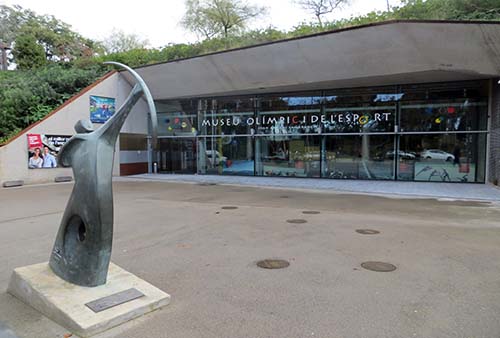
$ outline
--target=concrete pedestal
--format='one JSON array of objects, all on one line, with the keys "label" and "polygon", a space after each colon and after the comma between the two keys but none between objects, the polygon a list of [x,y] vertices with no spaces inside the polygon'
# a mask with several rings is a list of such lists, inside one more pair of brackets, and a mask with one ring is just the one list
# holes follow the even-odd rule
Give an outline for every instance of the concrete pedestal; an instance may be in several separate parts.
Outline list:
[{"label": "concrete pedestal", "polygon": [[[53,273],[47,263],[43,263],[14,269],[7,291],[11,294],[37,310],[47,317],[81,337],[89,337],[155,310],[167,305],[170,300],[170,296],[147,282],[111,263],[109,268],[107,284],[91,288],[74,285],[63,280]],[[84,304],[133,288],[141,292],[144,296],[96,313]]]}]

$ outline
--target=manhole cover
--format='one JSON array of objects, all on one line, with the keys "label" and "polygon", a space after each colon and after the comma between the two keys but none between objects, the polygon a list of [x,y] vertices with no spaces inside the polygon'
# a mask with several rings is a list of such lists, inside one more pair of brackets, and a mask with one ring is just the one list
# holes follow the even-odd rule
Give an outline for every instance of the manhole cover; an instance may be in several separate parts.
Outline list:
[{"label": "manhole cover", "polygon": [[376,230],[370,229],[357,229],[356,232],[360,234],[369,235],[379,234],[381,232]]},{"label": "manhole cover", "polygon": [[289,196],[285,195],[283,195],[278,197],[282,198],[289,198]]},{"label": "manhole cover", "polygon": [[306,214],[320,214],[320,212],[318,211],[304,211],[301,213]]},{"label": "manhole cover", "polygon": [[204,186],[214,186],[218,184],[214,183],[200,183],[197,185]]},{"label": "manhole cover", "polygon": [[360,265],[364,268],[368,270],[379,272],[390,272],[396,270],[396,266],[392,264],[383,262],[371,261],[367,262],[364,262]]},{"label": "manhole cover", "polygon": [[285,221],[288,223],[297,224],[299,224],[307,223],[307,220],[303,219],[290,219]]},{"label": "manhole cover", "polygon": [[222,206],[221,209],[226,210],[231,210],[238,209],[238,207],[234,206]]},{"label": "manhole cover", "polygon": [[267,259],[257,262],[257,266],[261,268],[268,269],[280,269],[288,267],[290,264],[288,261],[279,259]]}]

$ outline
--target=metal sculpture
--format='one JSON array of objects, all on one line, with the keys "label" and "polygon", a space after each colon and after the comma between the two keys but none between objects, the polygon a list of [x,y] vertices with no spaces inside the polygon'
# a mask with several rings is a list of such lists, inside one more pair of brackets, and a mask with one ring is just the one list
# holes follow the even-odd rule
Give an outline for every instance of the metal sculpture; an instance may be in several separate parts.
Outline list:
[{"label": "metal sculpture", "polygon": [[116,140],[123,125],[129,113],[138,100],[144,95],[147,101],[151,115],[153,144],[156,144],[156,127],[157,123],[155,106],[150,91],[141,77],[132,69],[122,64],[114,62],[105,62],[123,67],[130,72],[137,82],[124,103],[107,122],[94,131],[90,120],[79,120],[74,127],[77,133],[64,145],[59,154],[59,163],[65,167],[72,167],[75,183],[64,213],[50,258],[49,264],[54,273],[68,282],[82,286],[93,287],[106,283],[112,248],[113,232],[113,209],[112,172]]}]

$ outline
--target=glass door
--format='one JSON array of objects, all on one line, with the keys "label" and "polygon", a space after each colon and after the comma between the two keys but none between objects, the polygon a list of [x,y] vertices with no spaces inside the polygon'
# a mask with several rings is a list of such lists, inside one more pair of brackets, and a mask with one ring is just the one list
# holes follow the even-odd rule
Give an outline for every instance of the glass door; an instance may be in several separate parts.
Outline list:
[{"label": "glass door", "polygon": [[191,174],[196,173],[196,138],[163,138],[160,139],[159,164],[159,171],[165,173],[172,173]]}]

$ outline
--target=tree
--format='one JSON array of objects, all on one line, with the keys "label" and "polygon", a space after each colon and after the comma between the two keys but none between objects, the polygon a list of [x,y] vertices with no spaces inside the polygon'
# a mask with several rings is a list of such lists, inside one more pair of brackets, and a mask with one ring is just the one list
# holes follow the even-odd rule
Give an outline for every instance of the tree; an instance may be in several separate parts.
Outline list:
[{"label": "tree", "polygon": [[317,19],[320,27],[324,26],[323,25],[322,16],[342,7],[343,6],[349,3],[349,0],[296,0],[297,4],[307,11],[312,12]]},{"label": "tree", "polygon": [[262,15],[266,12],[266,8],[262,7],[249,5],[240,0],[186,0],[186,12],[180,24],[185,28],[208,39],[218,36],[222,36],[226,40],[230,34],[235,34],[246,29],[250,20],[254,19]]},{"label": "tree", "polygon": [[113,53],[117,53],[124,52],[136,49],[144,49],[149,45],[149,41],[145,39],[141,39],[138,35],[134,34],[128,34],[121,30],[113,30],[112,32],[102,43],[105,50],[107,54]]},{"label": "tree", "polygon": [[101,50],[100,45],[91,40],[85,38],[72,30],[71,26],[59,20],[51,15],[38,15],[33,11],[17,6],[10,7],[5,5],[0,5],[0,40],[13,47],[14,41],[21,35],[26,34],[30,35],[36,39],[36,43],[44,48],[47,60],[56,62],[63,61],[71,61],[81,57],[92,56]]},{"label": "tree", "polygon": [[35,36],[28,34],[23,34],[18,36],[18,37],[15,41],[13,53],[18,69],[23,70],[35,69],[40,67],[46,64],[46,54],[44,49],[41,45],[37,43]]},{"label": "tree", "polygon": [[73,67],[71,62],[66,63],[49,63],[44,67],[36,69],[0,72],[0,144],[19,131],[44,117],[51,111],[75,94],[93,82],[106,71],[105,67],[94,66],[84,69]]}]

